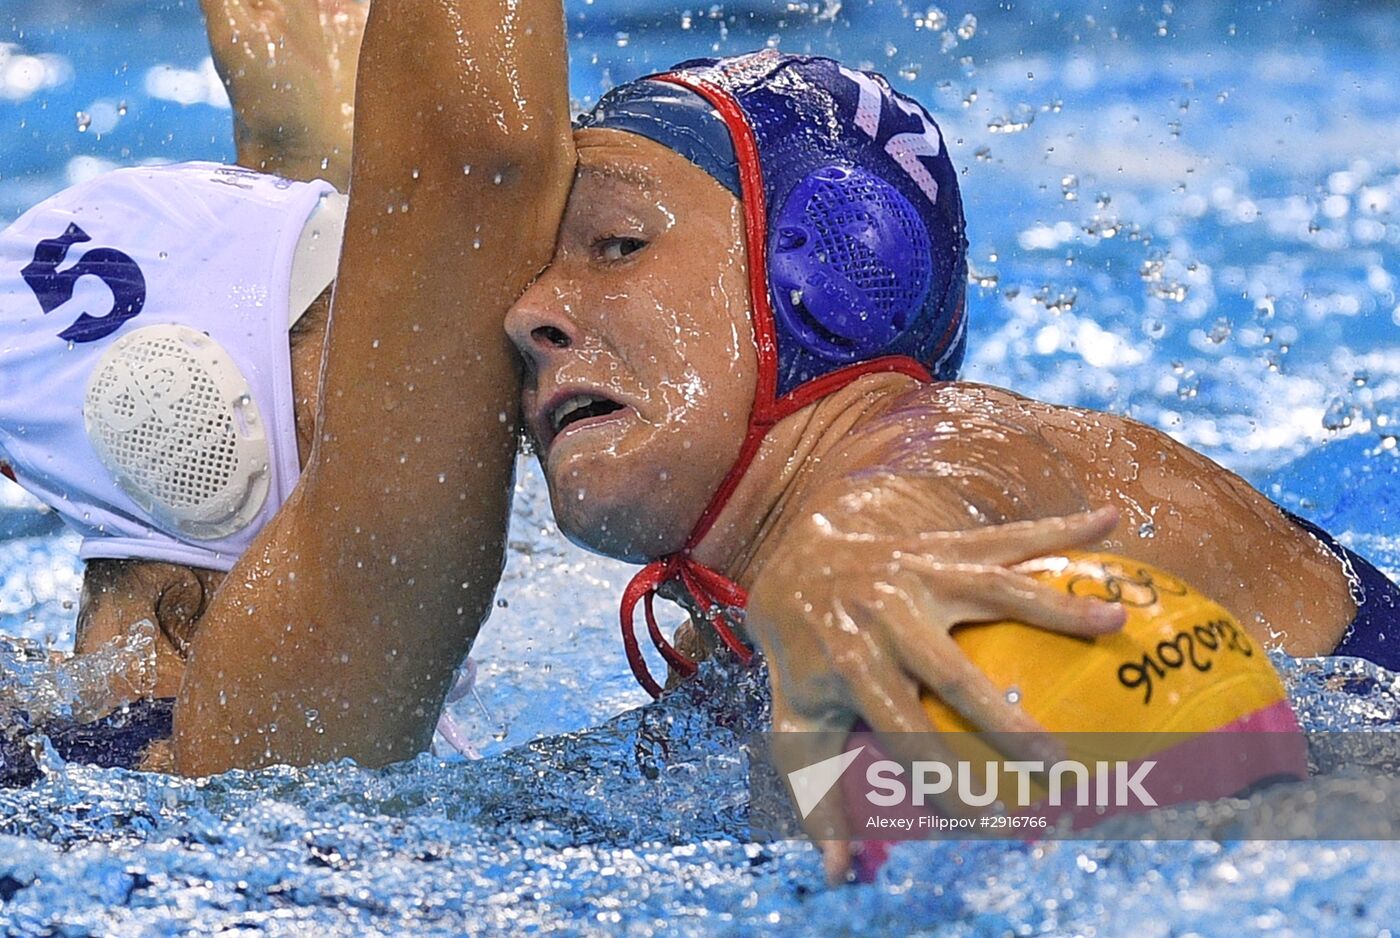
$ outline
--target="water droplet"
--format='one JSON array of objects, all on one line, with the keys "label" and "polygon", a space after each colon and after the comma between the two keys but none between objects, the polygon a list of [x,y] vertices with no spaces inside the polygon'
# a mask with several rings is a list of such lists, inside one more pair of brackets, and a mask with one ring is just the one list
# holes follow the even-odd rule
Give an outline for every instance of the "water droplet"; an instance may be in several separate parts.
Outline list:
[{"label": "water droplet", "polygon": [[1355,405],[1345,398],[1339,395],[1333,397],[1326,408],[1322,421],[1323,427],[1330,431],[1338,431],[1351,426],[1359,412]]},{"label": "water droplet", "polygon": [[979,287],[986,289],[995,289],[999,283],[999,276],[997,272],[992,270],[987,271],[983,271],[975,267],[969,263],[968,272],[968,277],[969,281]]},{"label": "water droplet", "polygon": [[943,10],[935,6],[930,6],[922,16],[916,16],[915,21],[916,28],[927,29],[931,31],[940,31],[946,28],[948,22],[947,15]]},{"label": "water droplet", "polygon": [[1015,106],[1010,114],[999,116],[987,124],[988,131],[995,134],[1005,134],[1018,133],[1028,128],[1035,121],[1035,109],[1029,105],[1023,103]]},{"label": "water droplet", "polygon": [[76,114],[76,125],[78,132],[83,133],[87,132],[92,123],[92,119],[89,113],[79,110]]},{"label": "water droplet", "polygon": [[978,23],[977,19],[973,14],[969,13],[962,18],[957,29],[957,34],[959,38],[965,41],[973,38],[976,34]]}]

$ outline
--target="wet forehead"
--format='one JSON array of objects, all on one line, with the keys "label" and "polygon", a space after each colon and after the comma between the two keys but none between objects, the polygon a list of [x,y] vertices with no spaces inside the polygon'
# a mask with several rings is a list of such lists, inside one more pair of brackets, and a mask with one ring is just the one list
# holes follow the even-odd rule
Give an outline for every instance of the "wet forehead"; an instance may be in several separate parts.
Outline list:
[{"label": "wet forehead", "polygon": [[654,190],[664,187],[667,166],[675,155],[662,145],[634,134],[612,130],[586,129],[575,134],[579,176],[626,183],[639,188]]},{"label": "wet forehead", "polygon": [[587,128],[575,133],[578,162],[571,209],[595,208],[599,202],[628,206],[632,211],[649,204],[673,218],[676,212],[708,214],[728,220],[738,203],[734,196],[709,174],[666,146],[636,134],[609,129]]}]

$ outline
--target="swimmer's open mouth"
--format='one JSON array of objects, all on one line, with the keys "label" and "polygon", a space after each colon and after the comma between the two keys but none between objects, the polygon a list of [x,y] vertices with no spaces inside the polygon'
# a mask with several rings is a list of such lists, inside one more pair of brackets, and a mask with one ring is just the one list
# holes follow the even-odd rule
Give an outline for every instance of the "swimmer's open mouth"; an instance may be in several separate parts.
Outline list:
[{"label": "swimmer's open mouth", "polygon": [[555,407],[549,415],[551,430],[556,436],[570,425],[594,418],[608,415],[623,409],[624,405],[613,400],[592,395],[585,394],[572,396]]}]

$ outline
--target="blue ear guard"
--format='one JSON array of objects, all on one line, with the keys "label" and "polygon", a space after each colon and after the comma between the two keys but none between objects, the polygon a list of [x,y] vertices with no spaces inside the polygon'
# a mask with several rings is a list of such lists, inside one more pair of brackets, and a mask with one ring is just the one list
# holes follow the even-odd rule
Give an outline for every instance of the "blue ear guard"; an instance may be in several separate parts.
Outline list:
[{"label": "blue ear guard", "polygon": [[847,363],[879,355],[907,330],[927,299],[933,276],[927,230],[913,205],[893,186],[857,167],[833,165],[816,169],[794,187],[772,218],[768,249],[770,286],[775,313],[782,329],[792,334],[806,349],[834,362]]}]

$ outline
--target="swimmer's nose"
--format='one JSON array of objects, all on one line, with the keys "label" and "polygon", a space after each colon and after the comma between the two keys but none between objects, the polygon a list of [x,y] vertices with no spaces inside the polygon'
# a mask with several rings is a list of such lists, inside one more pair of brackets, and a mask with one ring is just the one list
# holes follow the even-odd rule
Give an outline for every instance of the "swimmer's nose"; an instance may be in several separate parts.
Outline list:
[{"label": "swimmer's nose", "polygon": [[506,316],[505,327],[509,337],[523,356],[532,363],[538,365],[553,351],[568,349],[577,343],[576,327],[565,315],[544,305],[531,302],[532,298],[528,292],[511,309]]}]

